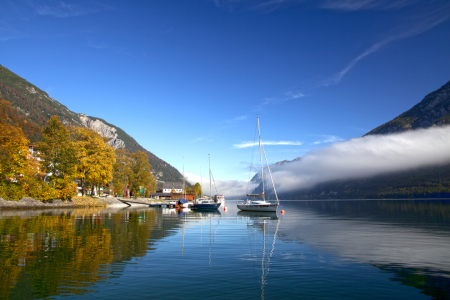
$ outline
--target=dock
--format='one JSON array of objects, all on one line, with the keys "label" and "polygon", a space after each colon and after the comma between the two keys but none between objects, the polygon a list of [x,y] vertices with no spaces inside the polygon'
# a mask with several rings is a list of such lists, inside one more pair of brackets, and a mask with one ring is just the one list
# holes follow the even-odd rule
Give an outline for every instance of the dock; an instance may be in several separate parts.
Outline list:
[{"label": "dock", "polygon": [[175,208],[175,204],[171,203],[161,202],[149,202],[141,200],[133,199],[122,199],[118,198],[117,200],[129,206],[138,205],[145,205],[151,207],[173,208]]}]

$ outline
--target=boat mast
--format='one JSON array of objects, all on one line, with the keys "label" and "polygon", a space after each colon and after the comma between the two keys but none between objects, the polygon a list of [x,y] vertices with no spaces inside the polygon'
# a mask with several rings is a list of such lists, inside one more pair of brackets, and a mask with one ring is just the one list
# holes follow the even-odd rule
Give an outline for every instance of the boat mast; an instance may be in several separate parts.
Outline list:
[{"label": "boat mast", "polygon": [[212,195],[211,182],[211,176],[210,161],[210,154],[208,154],[209,160],[209,169],[210,183],[210,199],[212,199]]},{"label": "boat mast", "polygon": [[200,166],[201,183],[201,186],[200,197],[204,196],[202,194],[203,185],[202,184],[202,170]]},{"label": "boat mast", "polygon": [[184,169],[184,157],[183,160],[183,193],[185,199],[185,184]]},{"label": "boat mast", "polygon": [[257,116],[258,130],[259,143],[260,151],[260,155],[261,171],[262,189],[262,197],[265,202],[264,187],[264,178],[263,171],[262,154],[262,143],[260,135],[260,129],[259,120],[259,116]]},{"label": "boat mast", "polygon": [[276,190],[273,179],[270,169],[266,154],[264,148],[265,147],[262,147],[264,154],[267,166],[268,166],[268,170],[272,184],[276,198],[278,205],[279,203],[279,201]]}]

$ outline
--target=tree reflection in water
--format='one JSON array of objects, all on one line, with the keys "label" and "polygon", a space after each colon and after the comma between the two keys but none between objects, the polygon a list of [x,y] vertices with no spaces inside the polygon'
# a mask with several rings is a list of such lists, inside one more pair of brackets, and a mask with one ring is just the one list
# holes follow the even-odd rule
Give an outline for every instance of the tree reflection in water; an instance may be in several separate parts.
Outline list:
[{"label": "tree reflection in water", "polygon": [[163,231],[153,234],[157,220],[157,211],[153,210],[134,211],[130,210],[121,214],[110,214],[106,211],[101,209],[80,209],[76,210],[35,211],[35,213],[27,211],[22,218],[19,213],[10,211],[11,217],[0,218],[0,282],[1,298],[43,298],[55,295],[82,294],[92,290],[88,288],[98,281],[107,279],[114,274],[110,263],[125,261],[135,257],[140,257],[144,256],[149,247],[148,242],[151,236],[154,238],[162,235]]}]

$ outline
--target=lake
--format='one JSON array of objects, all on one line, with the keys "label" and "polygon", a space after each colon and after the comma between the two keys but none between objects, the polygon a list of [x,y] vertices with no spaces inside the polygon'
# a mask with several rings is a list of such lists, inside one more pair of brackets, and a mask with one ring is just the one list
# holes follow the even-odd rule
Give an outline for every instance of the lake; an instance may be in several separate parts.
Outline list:
[{"label": "lake", "polygon": [[0,211],[0,299],[58,299],[63,297],[117,299],[158,298],[171,299],[284,299],[293,298],[316,299],[450,299],[450,202],[442,200],[385,200],[281,201],[284,214],[238,212],[235,201],[226,200],[227,210],[196,212],[192,211],[178,212],[174,209],[149,208],[117,209],[7,210]]}]

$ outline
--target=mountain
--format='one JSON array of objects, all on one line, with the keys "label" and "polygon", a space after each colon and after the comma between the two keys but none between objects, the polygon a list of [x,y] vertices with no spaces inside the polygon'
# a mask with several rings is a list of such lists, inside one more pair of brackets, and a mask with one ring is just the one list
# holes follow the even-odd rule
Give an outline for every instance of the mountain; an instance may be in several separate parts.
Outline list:
[{"label": "mountain", "polygon": [[425,96],[423,100],[412,108],[390,121],[374,129],[365,135],[381,134],[385,134],[421,128],[427,128],[431,126],[436,126],[450,124],[450,81],[449,81],[439,89]]},{"label": "mountain", "polygon": [[285,193],[279,195],[281,199],[361,199],[426,198],[450,198],[450,165],[444,165],[442,166],[435,166],[416,169],[405,172],[399,172],[379,175],[374,177],[368,178],[348,180],[338,180],[319,184],[313,188]]},{"label": "mountain", "polygon": [[[450,198],[450,165],[441,165],[394,173],[384,174],[369,178],[346,180],[339,180],[321,183],[311,188],[278,194],[280,199],[353,199],[388,198]],[[439,89],[425,96],[423,100],[412,108],[390,121],[374,129],[365,135],[387,134],[437,126],[448,125],[450,121],[450,80]],[[282,161],[271,166],[271,170],[275,171],[278,166],[285,166],[293,161]],[[260,172],[252,178],[252,182],[256,183],[260,182]],[[253,193],[261,192],[261,186],[258,186]]]},{"label": "mountain", "polygon": [[174,182],[178,182],[182,181],[182,176],[178,170],[149,151],[145,149],[133,138],[120,128],[101,119],[96,117],[87,116],[82,113],[76,113],[71,111],[65,106],[54,99],[36,86],[12,72],[8,69],[0,65],[0,97],[10,102],[17,110],[27,122],[30,130],[23,130],[32,143],[34,143],[40,140],[40,131],[35,129],[44,127],[51,116],[56,115],[61,122],[66,125],[83,126],[87,128],[93,129],[103,136],[109,139],[109,144],[116,149],[125,148],[133,153],[139,150],[143,151],[147,153],[155,175],[160,183],[169,181]]},{"label": "mountain", "polygon": [[[280,168],[281,168],[287,164],[288,164],[295,161],[301,160],[301,157],[297,157],[291,161],[287,160],[282,160],[284,161],[277,162],[269,166],[272,173],[276,171]],[[254,175],[250,181],[251,183],[260,184],[260,186],[259,187],[255,189],[255,193],[259,193],[259,189],[260,190],[262,191],[261,182],[261,170]],[[255,169],[260,169],[260,166],[256,167],[256,166],[252,168]],[[265,176],[264,176],[265,178],[267,177]]]}]

